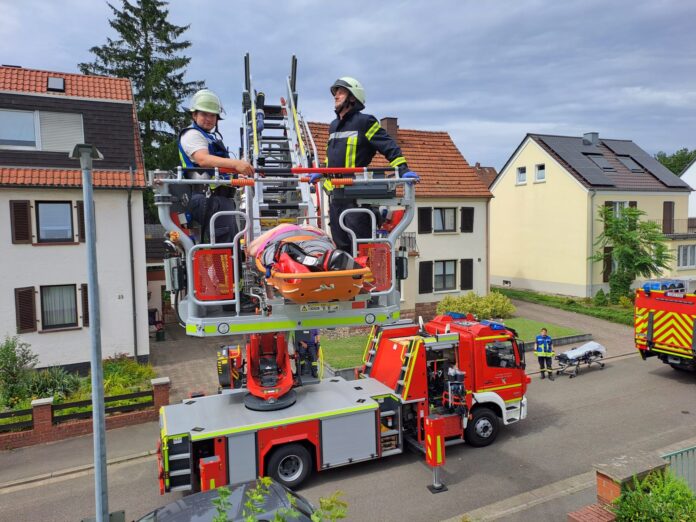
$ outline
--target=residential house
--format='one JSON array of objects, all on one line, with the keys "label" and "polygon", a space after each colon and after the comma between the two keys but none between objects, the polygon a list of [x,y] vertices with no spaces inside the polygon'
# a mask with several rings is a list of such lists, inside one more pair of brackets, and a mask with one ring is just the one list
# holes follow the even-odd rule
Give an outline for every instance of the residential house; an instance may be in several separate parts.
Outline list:
[{"label": "residential house", "polygon": [[[400,129],[396,118],[385,118],[380,121],[383,128],[398,141],[410,168],[421,176],[421,181],[416,188],[417,215],[407,229],[402,242],[409,252],[409,276],[402,284],[402,315],[432,317],[438,302],[446,295],[458,295],[471,291],[484,295],[488,293],[489,281],[488,209],[491,194],[456,147],[448,133]],[[309,123],[319,152],[325,150],[328,137],[328,124]],[[386,167],[389,163],[378,153],[372,163],[373,167]]]},{"label": "residential house", "polygon": [[[692,187],[696,187],[696,156],[685,168],[680,175],[680,178],[686,183]],[[696,190],[689,195],[688,210],[688,217],[692,218],[696,218]]]},{"label": "residential house", "polygon": [[498,173],[494,167],[487,167],[481,166],[479,162],[476,162],[473,168],[477,175],[486,186],[486,187],[490,188]]},{"label": "residential house", "polygon": [[19,335],[39,357],[38,366],[85,366],[90,361],[90,343],[84,208],[80,163],[68,157],[78,142],[95,145],[105,158],[95,162],[93,174],[102,351],[104,358],[123,353],[143,359],[148,358],[147,299],[145,267],[142,190],[145,186],[144,166],[131,84],[127,79],[89,76],[2,66],[0,70],[0,210],[4,226],[0,226],[0,244],[4,245],[4,276],[0,281],[0,335]]},{"label": "residential house", "polygon": [[636,207],[646,212],[646,219],[657,221],[670,241],[670,247],[676,259],[675,266],[663,275],[684,277],[696,274],[696,236],[688,227],[687,212],[690,187],[632,141],[600,138],[598,133],[588,133],[581,137],[527,134],[505,165],[491,187],[494,198],[491,205],[491,280],[493,284],[582,297],[593,296],[600,288],[607,290],[612,267],[610,246],[604,250],[604,263],[588,260],[596,249],[595,242],[602,231],[597,209],[609,205],[616,211],[626,207]]}]

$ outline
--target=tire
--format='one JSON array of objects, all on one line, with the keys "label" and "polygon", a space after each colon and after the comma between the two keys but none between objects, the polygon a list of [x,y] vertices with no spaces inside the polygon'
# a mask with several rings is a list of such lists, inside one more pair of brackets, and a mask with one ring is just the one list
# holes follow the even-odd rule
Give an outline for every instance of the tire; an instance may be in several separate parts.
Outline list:
[{"label": "tire", "polygon": [[483,447],[493,443],[498,434],[500,423],[498,416],[491,410],[484,407],[474,410],[472,419],[467,425],[465,432],[466,440],[471,446],[478,447]]},{"label": "tire", "polygon": [[307,477],[311,471],[312,458],[308,450],[303,446],[299,444],[286,444],[274,450],[268,462],[268,467],[267,471],[270,476],[278,482],[289,488],[294,488],[300,485]]}]

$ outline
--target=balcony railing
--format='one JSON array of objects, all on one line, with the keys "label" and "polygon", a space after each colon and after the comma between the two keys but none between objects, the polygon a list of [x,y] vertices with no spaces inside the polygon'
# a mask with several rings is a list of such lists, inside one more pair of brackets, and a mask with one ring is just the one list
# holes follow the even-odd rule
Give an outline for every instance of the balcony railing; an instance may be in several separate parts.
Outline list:
[{"label": "balcony railing", "polygon": [[692,234],[696,234],[696,218],[690,218],[686,219],[664,220],[655,219],[647,220],[649,221],[658,224],[665,235]]},{"label": "balcony railing", "polygon": [[406,232],[401,235],[399,242],[399,247],[404,247],[409,255],[417,255],[419,254],[417,242],[417,236],[415,232]]}]

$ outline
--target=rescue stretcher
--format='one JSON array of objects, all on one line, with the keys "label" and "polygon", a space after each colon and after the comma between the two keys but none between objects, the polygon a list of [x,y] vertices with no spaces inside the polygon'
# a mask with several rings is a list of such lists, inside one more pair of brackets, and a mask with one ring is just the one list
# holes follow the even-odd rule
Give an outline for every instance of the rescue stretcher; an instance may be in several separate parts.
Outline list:
[{"label": "rescue stretcher", "polygon": [[572,378],[578,375],[580,365],[585,363],[588,367],[596,363],[602,370],[605,364],[600,360],[604,358],[606,350],[602,345],[594,341],[590,341],[580,346],[567,351],[560,354],[555,357],[558,364],[557,375],[567,375]]}]

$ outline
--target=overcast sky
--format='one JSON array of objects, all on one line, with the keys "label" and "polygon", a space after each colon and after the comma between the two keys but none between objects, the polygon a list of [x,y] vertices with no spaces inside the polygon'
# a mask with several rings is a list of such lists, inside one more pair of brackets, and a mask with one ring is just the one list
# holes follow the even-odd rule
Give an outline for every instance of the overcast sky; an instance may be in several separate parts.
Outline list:
[{"label": "overcast sky", "polygon": [[[652,154],[660,150],[670,153],[682,147],[696,149],[696,2],[690,0],[560,0],[462,0],[400,1],[258,0],[253,1],[173,0],[170,4],[170,22],[191,27],[183,36],[190,41],[188,79],[203,80],[221,95],[229,116],[223,128],[228,145],[236,149],[243,77],[243,54],[251,52],[254,86],[275,102],[283,93],[292,53],[298,56],[299,109],[309,120],[329,122],[333,116],[329,86],[338,76],[353,75],[365,84],[368,112],[378,117],[396,116],[402,128],[449,131],[467,161],[501,168],[527,132],[577,135],[595,130],[607,138],[631,139]],[[108,24],[110,10],[102,0],[0,0],[0,63],[65,72],[78,72],[77,63],[91,60],[90,46],[105,44],[107,36],[116,36]],[[111,2],[120,9],[120,0]]]}]

